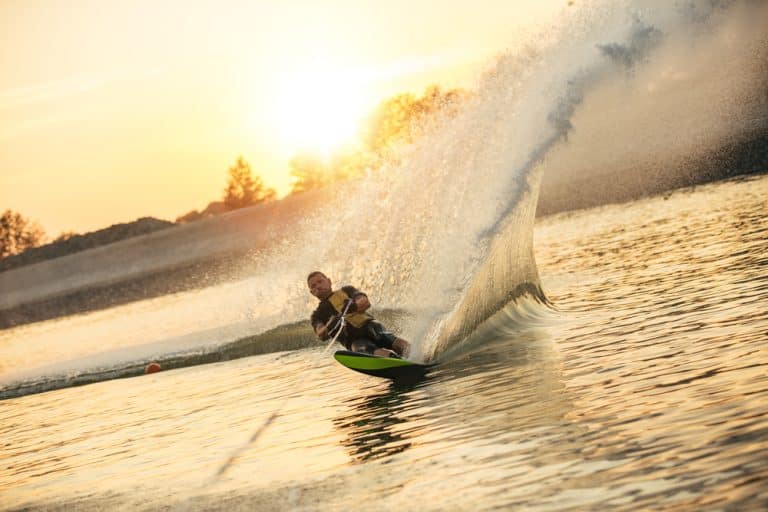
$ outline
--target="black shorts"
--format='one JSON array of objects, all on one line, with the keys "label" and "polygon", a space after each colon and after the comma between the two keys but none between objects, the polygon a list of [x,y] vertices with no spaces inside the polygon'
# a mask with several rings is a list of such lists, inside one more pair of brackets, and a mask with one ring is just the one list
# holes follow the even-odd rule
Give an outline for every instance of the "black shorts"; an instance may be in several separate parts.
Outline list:
[{"label": "black shorts", "polygon": [[397,337],[386,329],[382,324],[372,319],[361,328],[350,328],[347,334],[349,341],[346,345],[347,349],[359,352],[373,353],[378,348],[383,348],[391,350]]}]

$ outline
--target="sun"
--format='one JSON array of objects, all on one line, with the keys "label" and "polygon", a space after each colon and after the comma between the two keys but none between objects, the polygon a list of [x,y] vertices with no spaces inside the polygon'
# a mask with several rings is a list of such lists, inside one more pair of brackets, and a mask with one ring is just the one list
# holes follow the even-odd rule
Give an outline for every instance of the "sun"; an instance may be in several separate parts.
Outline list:
[{"label": "sun", "polygon": [[279,86],[276,94],[273,114],[276,126],[283,144],[296,150],[309,150],[327,155],[336,148],[352,142],[357,138],[361,122],[366,112],[366,99],[361,81],[353,72],[345,71],[316,62],[301,69],[283,73],[278,82]]}]

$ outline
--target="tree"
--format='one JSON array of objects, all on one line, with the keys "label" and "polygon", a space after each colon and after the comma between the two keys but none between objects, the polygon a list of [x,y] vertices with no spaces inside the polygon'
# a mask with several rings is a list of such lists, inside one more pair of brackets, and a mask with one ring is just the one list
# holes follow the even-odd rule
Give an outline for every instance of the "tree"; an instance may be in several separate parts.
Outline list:
[{"label": "tree", "polygon": [[0,258],[21,253],[27,249],[39,246],[45,241],[46,236],[42,227],[37,223],[24,218],[21,214],[8,209],[0,217]]},{"label": "tree", "polygon": [[433,120],[440,112],[449,116],[456,115],[462,102],[468,97],[467,93],[459,89],[455,89],[444,91],[437,85],[432,85],[426,89],[423,96],[417,97],[410,93],[400,94],[386,100],[380,104],[370,117],[366,128],[363,134],[364,143],[370,151],[380,157],[386,157],[395,145],[403,143],[409,144],[424,133],[429,121]]},{"label": "tree", "polygon": [[233,166],[229,168],[228,173],[229,176],[227,186],[224,192],[223,200],[226,210],[233,210],[249,206],[269,200],[275,199],[276,194],[275,190],[265,186],[260,176],[253,174],[250,164],[244,160],[241,155]]},{"label": "tree", "polygon": [[342,148],[326,159],[312,153],[304,152],[299,153],[289,162],[290,170],[292,193],[298,193],[326,186],[332,183],[361,176],[372,170],[380,168],[384,162],[391,160],[395,154],[395,147],[402,144],[410,144],[427,132],[432,124],[441,119],[440,115],[455,116],[468,96],[466,92],[459,89],[443,90],[438,86],[434,85],[427,88],[421,98],[409,93],[397,95],[382,102],[368,119],[367,125],[361,135],[361,144],[353,148]]},{"label": "tree", "polygon": [[289,162],[292,193],[299,193],[325,186],[331,181],[328,167],[320,156],[306,152],[295,155]]},{"label": "tree", "polygon": [[330,160],[329,169],[331,177],[334,181],[346,180],[364,176],[371,165],[370,158],[370,153],[358,147],[349,147],[339,149],[331,156]]},{"label": "tree", "polygon": [[293,157],[289,163],[291,180],[292,193],[299,193],[314,189],[323,187],[331,183],[348,180],[364,175],[369,165],[368,152],[356,147],[345,147],[337,150],[326,159],[316,154],[308,152],[302,152]]},{"label": "tree", "polygon": [[196,209],[176,218],[175,222],[178,224],[182,224],[192,222],[224,213],[228,211],[223,201],[214,201],[209,203],[205,209],[201,211],[196,210]]},{"label": "tree", "polygon": [[73,231],[65,231],[61,233],[60,234],[60,235],[53,240],[53,243],[62,242],[70,239],[73,237],[78,235],[79,234]]}]

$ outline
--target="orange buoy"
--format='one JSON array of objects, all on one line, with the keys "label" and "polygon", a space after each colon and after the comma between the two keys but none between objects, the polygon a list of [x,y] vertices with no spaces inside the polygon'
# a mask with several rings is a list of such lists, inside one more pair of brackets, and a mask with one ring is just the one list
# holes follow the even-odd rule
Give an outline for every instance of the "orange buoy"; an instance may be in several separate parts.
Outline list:
[{"label": "orange buoy", "polygon": [[158,372],[162,369],[159,363],[155,362],[152,362],[145,367],[145,374],[149,374]]}]

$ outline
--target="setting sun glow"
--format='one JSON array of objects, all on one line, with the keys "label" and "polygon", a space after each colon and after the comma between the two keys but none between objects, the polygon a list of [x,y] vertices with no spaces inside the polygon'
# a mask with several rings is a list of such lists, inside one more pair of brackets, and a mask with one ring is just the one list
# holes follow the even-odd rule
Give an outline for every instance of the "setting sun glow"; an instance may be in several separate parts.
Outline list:
[{"label": "setting sun glow", "polygon": [[361,82],[352,73],[333,69],[317,64],[312,64],[295,71],[284,73],[278,82],[280,86],[276,95],[273,116],[284,146],[297,150],[308,150],[318,152],[326,156],[334,149],[355,138],[368,107]]},{"label": "setting sun glow", "polygon": [[68,231],[84,232],[146,216],[172,220],[192,209],[200,210],[220,198],[228,169],[241,155],[280,197],[291,192],[291,161],[302,151],[331,160],[339,151],[358,145],[365,120],[381,102],[403,92],[419,95],[430,85],[471,88],[480,71],[529,27],[550,18],[565,7],[564,0],[532,2],[446,2],[436,9],[434,2],[406,0],[367,3],[294,0],[284,2],[200,0],[192,3],[179,0],[122,0],[12,1],[0,2],[0,31],[4,38],[0,53],[0,210],[11,209],[41,223],[51,238]]}]

